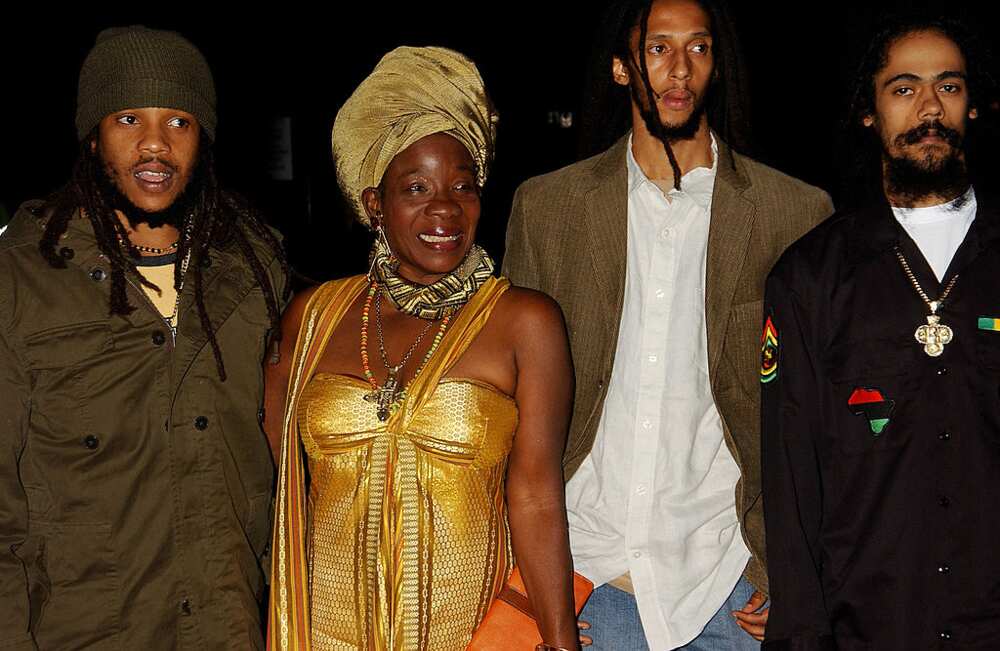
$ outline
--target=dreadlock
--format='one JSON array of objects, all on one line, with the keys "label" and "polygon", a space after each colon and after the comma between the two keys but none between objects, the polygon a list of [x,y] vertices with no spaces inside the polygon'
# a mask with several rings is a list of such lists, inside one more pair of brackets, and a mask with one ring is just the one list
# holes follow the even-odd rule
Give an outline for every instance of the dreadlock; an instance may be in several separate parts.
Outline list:
[{"label": "dreadlock", "polygon": [[[652,119],[645,120],[662,144],[673,171],[675,187],[680,188],[680,170],[663,126],[656,111],[655,95],[649,77],[645,56],[636,57],[631,47],[631,34],[638,27],[640,45],[645,42],[650,14],[655,0],[612,0],[603,17],[587,80],[581,119],[580,155],[587,157],[606,150],[631,128],[631,99],[643,110],[653,112]],[[695,0],[708,16],[713,39],[714,71],[706,102],[706,111],[710,125],[731,148],[749,154],[750,144],[744,129],[747,112],[743,65],[735,30],[725,0]],[[629,89],[614,82],[609,71],[615,56],[639,71],[646,97],[644,103],[637,97],[631,98]]]},{"label": "dreadlock", "polygon": [[[255,236],[274,252],[285,275],[289,275],[289,267],[281,245],[261,216],[243,197],[219,188],[211,146],[203,139],[199,149],[197,165],[185,191],[192,190],[191,208],[186,224],[178,225],[182,232],[177,251],[177,260],[190,259],[189,272],[193,279],[195,300],[200,322],[212,349],[220,379],[225,382],[226,373],[219,344],[206,308],[203,283],[203,270],[210,262],[209,249],[235,245],[249,266],[263,293],[272,331],[276,340],[281,339],[279,299],[264,267],[254,250],[250,236]],[[39,245],[40,253],[53,268],[66,268],[66,261],[56,253],[57,243],[79,209],[92,225],[97,246],[109,263],[111,284],[109,314],[126,315],[134,310],[126,295],[126,279],[127,273],[147,287],[158,289],[138,273],[136,266],[138,251],[121,243],[129,243],[125,228],[117,216],[101,183],[107,183],[100,153],[91,143],[97,142],[97,127],[82,141],[70,182],[47,199],[45,212],[48,217]],[[179,291],[183,281],[183,265],[175,264],[174,285]],[[287,286],[282,300],[290,293]]]},{"label": "dreadlock", "polygon": [[875,78],[888,64],[889,49],[902,38],[917,32],[932,31],[940,33],[956,44],[965,58],[967,83],[971,107],[980,108],[980,119],[970,122],[964,143],[968,168],[973,175],[978,166],[976,162],[995,140],[995,133],[987,138],[985,131],[992,130],[987,113],[997,96],[997,84],[992,72],[991,53],[976,32],[965,21],[919,12],[905,12],[891,15],[878,25],[860,62],[852,86],[846,118],[842,128],[846,135],[841,153],[841,169],[845,170],[842,195],[850,203],[864,203],[883,198],[882,173],[882,147],[876,130],[863,126],[863,118],[876,114]]}]

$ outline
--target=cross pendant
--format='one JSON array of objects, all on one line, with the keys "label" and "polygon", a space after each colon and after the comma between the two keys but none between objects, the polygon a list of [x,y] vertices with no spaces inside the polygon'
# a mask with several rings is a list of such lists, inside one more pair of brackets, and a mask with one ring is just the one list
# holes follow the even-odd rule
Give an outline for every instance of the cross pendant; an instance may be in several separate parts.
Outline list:
[{"label": "cross pendant", "polygon": [[380,421],[384,422],[388,420],[392,411],[392,405],[396,400],[398,392],[398,380],[394,372],[390,371],[384,385],[363,396],[366,401],[377,403],[377,416]]},{"label": "cross pendant", "polygon": [[925,352],[928,356],[935,357],[940,356],[943,352],[945,345],[949,343],[953,340],[953,331],[949,326],[940,324],[940,317],[935,314],[927,315],[927,325],[923,325],[917,328],[915,332],[915,338],[917,342],[923,344]]}]

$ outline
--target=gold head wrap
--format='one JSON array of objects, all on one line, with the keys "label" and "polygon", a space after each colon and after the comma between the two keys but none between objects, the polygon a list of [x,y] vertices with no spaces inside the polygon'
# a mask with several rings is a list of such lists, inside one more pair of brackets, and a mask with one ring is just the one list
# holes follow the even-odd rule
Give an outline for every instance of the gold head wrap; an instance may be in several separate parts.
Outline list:
[{"label": "gold head wrap", "polygon": [[361,197],[365,188],[379,186],[386,169],[396,155],[423,137],[443,132],[455,137],[468,149],[476,165],[478,186],[483,187],[493,155],[497,117],[486,94],[483,81],[473,62],[460,53],[441,47],[399,47],[386,54],[371,73],[357,88],[338,112],[332,131],[332,144],[339,186],[363,224],[371,227]]}]

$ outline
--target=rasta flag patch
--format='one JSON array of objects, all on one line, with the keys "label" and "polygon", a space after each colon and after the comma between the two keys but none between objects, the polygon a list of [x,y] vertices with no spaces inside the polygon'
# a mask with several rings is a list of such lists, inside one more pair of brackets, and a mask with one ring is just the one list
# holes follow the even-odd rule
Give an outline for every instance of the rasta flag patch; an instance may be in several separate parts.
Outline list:
[{"label": "rasta flag patch", "polygon": [[767,317],[761,339],[761,362],[760,379],[761,383],[766,384],[778,378],[778,332],[772,322],[771,317]]},{"label": "rasta flag patch", "polygon": [[894,401],[886,399],[879,389],[858,387],[854,389],[848,401],[849,407],[854,414],[863,416],[868,420],[871,430],[876,437],[880,435],[889,423],[891,413],[894,407]]},{"label": "rasta flag patch", "polygon": [[990,317],[978,317],[978,329],[990,331],[1000,331],[1000,318]]}]

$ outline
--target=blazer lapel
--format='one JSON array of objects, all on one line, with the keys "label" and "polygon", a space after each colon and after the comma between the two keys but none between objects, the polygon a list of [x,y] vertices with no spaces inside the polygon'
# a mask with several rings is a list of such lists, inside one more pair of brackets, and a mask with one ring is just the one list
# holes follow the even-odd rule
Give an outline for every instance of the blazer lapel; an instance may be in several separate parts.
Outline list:
[{"label": "blazer lapel", "polygon": [[706,291],[705,302],[710,376],[714,378],[723,346],[734,294],[748,251],[752,229],[756,216],[756,206],[747,196],[750,183],[741,168],[740,162],[722,140],[718,140],[719,158],[712,202],[706,266]]},{"label": "blazer lapel", "polygon": [[596,162],[593,171],[595,182],[591,189],[586,192],[583,228],[587,252],[600,293],[606,302],[607,313],[614,323],[616,328],[621,315],[624,291],[627,249],[627,187],[626,149],[628,140],[626,136],[621,139]]}]

